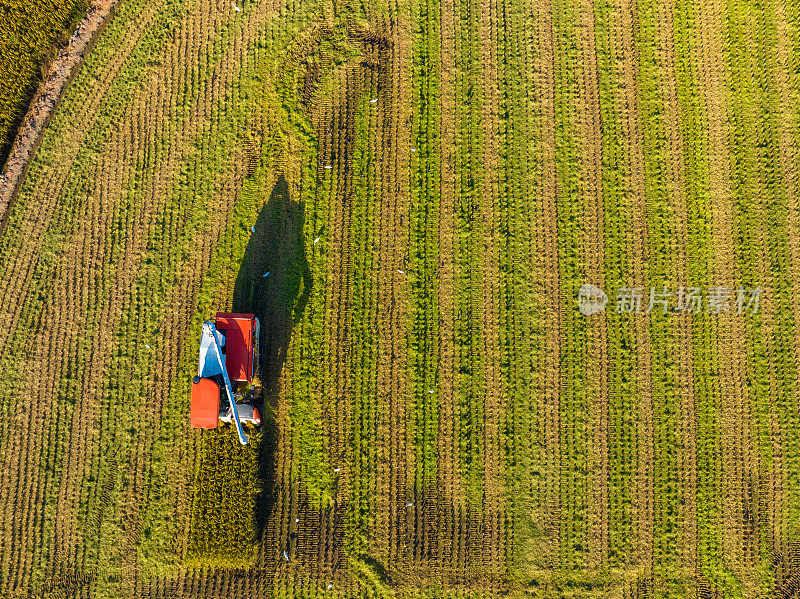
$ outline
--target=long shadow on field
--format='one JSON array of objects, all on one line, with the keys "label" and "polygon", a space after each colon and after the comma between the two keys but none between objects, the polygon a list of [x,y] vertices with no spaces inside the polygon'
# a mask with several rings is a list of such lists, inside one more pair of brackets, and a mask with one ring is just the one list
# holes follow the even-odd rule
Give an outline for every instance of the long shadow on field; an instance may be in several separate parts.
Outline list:
[{"label": "long shadow on field", "polygon": [[259,213],[236,280],[233,295],[233,312],[254,313],[261,323],[260,339],[262,395],[262,413],[266,416],[263,421],[259,464],[260,492],[255,506],[256,530],[259,540],[262,536],[272,500],[275,473],[274,456],[277,433],[274,421],[269,415],[276,413],[279,388],[279,379],[284,362],[293,324],[301,317],[309,298],[312,284],[310,271],[305,255],[303,232],[304,218],[304,204],[290,200],[287,182],[281,174],[274,186],[267,203]]}]

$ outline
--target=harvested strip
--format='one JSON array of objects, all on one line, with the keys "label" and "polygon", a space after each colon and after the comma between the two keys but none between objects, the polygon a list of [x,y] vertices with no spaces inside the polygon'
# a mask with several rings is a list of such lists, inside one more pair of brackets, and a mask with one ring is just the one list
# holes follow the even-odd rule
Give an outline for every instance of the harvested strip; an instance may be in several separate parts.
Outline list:
[{"label": "harvested strip", "polygon": [[[785,0],[779,0],[775,5],[775,16],[777,23],[777,52],[776,79],[780,96],[779,170],[787,205],[788,274],[792,283],[792,297],[796,298],[800,287],[800,179],[797,172],[798,164],[798,130],[796,122],[792,115],[797,113],[798,105],[797,95],[800,85],[794,65],[798,57],[796,43],[798,32],[796,3],[787,4]],[[786,423],[780,415],[775,415],[771,420],[771,429],[773,460],[770,482],[771,486],[768,507],[771,527],[770,536],[773,544],[772,551],[783,551],[787,523],[796,520],[799,488],[797,484],[792,485],[788,473],[798,468],[798,450],[789,439],[784,439]],[[794,333],[791,337],[795,376],[800,377],[800,320],[800,302],[792,301],[791,305],[793,317]],[[796,416],[789,419],[790,426],[796,427],[798,422],[796,415],[800,410],[800,385],[794,384],[793,389],[794,393],[787,412]],[[793,9],[793,14],[786,13]]]},{"label": "harvested strip", "polygon": [[[747,465],[752,451],[749,433],[751,424],[744,412],[745,396],[742,373],[743,339],[741,321],[733,314],[724,312],[719,315],[716,337],[719,357],[722,422],[722,487],[718,490],[723,499],[723,517],[724,527],[722,548],[725,560],[740,579],[750,577],[744,559],[743,495]],[[716,2],[708,0],[701,3],[701,10],[706,18],[700,20],[701,64],[701,85],[708,114],[709,137],[710,177],[714,249],[713,285],[732,288],[734,280],[734,224],[735,210],[731,185],[731,159],[728,141],[730,135],[727,109],[723,101],[725,95],[723,54],[716,40],[722,39],[721,8]]]},{"label": "harvested strip", "polygon": [[438,516],[441,521],[437,543],[439,555],[439,571],[446,580],[464,564],[459,541],[459,521],[465,502],[462,486],[459,452],[455,444],[460,435],[455,394],[455,311],[453,299],[455,293],[454,268],[455,258],[454,221],[459,139],[457,133],[457,125],[462,107],[457,101],[455,59],[457,45],[455,26],[459,21],[460,5],[452,0],[441,0],[440,20],[441,24],[441,72],[440,79],[441,117],[439,125],[440,141],[441,198],[438,219],[439,256],[437,270],[437,295],[439,310],[439,331],[438,346],[440,352],[438,390],[440,412],[437,439],[437,456]]},{"label": "harvested strip", "polygon": [[404,383],[407,362],[408,290],[405,277],[396,271],[404,267],[408,244],[409,190],[407,180],[409,152],[406,132],[400,133],[400,124],[408,121],[410,116],[409,68],[411,61],[409,26],[405,16],[384,25],[390,39],[388,80],[385,84],[384,111],[379,119],[376,135],[383,159],[376,199],[380,204],[377,220],[377,263],[383,266],[377,285],[378,307],[378,329],[381,333],[378,343],[377,382],[380,415],[379,430],[385,433],[385,442],[388,446],[387,471],[379,484],[379,493],[388,496],[388,508],[380,517],[380,522],[389,522],[389,548],[388,563],[399,569],[406,568],[412,556],[408,541],[413,536],[414,525],[410,520],[413,515],[404,506],[413,499],[413,489],[409,488],[408,480],[413,478],[415,456],[408,446],[406,435],[408,392]]},{"label": "harvested strip", "polygon": [[[75,407],[70,438],[70,461],[64,464],[56,521],[56,537],[65,545],[56,547],[57,553],[74,544],[74,525],[70,523],[73,510],[71,504],[79,495],[71,487],[77,480],[80,484],[85,478],[81,470],[92,465],[81,461],[96,440],[91,440],[82,429],[91,421],[89,415],[97,413],[99,382],[104,373],[113,339],[110,334],[116,327],[120,315],[130,296],[134,278],[140,271],[136,266],[142,259],[146,239],[144,234],[150,230],[159,211],[158,206],[167,199],[166,190],[172,187],[179,166],[186,157],[194,139],[202,133],[199,125],[207,111],[206,102],[214,104],[218,101],[221,86],[227,83],[226,78],[212,75],[213,86],[204,93],[197,95],[193,109],[176,129],[170,151],[159,166],[156,159],[149,168],[153,178],[142,204],[130,229],[133,233],[127,238],[122,263],[117,271],[117,277],[112,285],[111,299],[105,304],[99,321],[101,325],[92,345],[93,367],[84,378],[80,398]],[[193,38],[195,51],[200,56],[218,30],[208,24],[215,14],[204,5],[198,5],[197,11],[189,17],[186,27],[165,52],[167,65],[178,64],[183,58],[182,48]],[[172,72],[162,68],[159,78],[153,80],[140,116],[133,115],[132,122],[139,122],[144,115],[157,123],[166,119],[153,109],[154,104],[163,112],[171,108],[159,101],[161,79],[169,86]],[[156,126],[140,132],[142,136],[154,143]],[[220,74],[228,65],[223,62],[214,69]],[[238,54],[235,46],[229,46],[227,55]],[[195,27],[205,39],[194,35]],[[127,143],[127,138],[122,138],[119,143]],[[180,76],[174,84],[181,84]],[[131,160],[139,160],[132,155]]]},{"label": "harvested strip", "polygon": [[[36,276],[38,246],[46,230],[59,228],[64,215],[56,212],[60,206],[62,187],[76,183],[68,179],[87,135],[100,133],[105,136],[107,126],[96,124],[97,112],[104,101],[111,102],[112,112],[117,112],[128,94],[118,88],[128,82],[117,79],[118,74],[134,53],[141,38],[151,35],[148,28],[159,15],[157,2],[148,2],[145,9],[138,12],[135,26],[126,28],[124,35],[115,38],[113,25],[105,39],[120,39],[118,47],[111,46],[95,49],[88,63],[76,79],[76,85],[69,88],[64,95],[64,102],[71,102],[74,96],[87,95],[78,86],[91,87],[95,92],[74,111],[67,115],[63,110],[55,115],[49,129],[69,131],[56,142],[45,134],[36,154],[42,158],[33,163],[19,192],[20,197],[36,193],[37,207],[35,213],[21,212],[18,218],[13,210],[4,218],[5,228],[19,229],[19,234],[10,239],[19,245],[11,246],[8,236],[4,234],[3,245],[8,244],[4,267],[0,271],[1,305],[7,306],[0,332],[0,354],[4,351],[6,343],[16,335],[17,322],[27,304],[36,294],[28,293],[32,277]],[[115,23],[121,23],[136,9],[132,3],[122,8],[131,12],[118,15]],[[99,66],[94,66],[96,60],[101,60],[110,52],[109,47],[113,48],[113,56]],[[117,96],[108,101],[109,91]],[[58,159],[54,160],[50,157],[57,152]],[[108,123],[106,115],[103,123]]]}]

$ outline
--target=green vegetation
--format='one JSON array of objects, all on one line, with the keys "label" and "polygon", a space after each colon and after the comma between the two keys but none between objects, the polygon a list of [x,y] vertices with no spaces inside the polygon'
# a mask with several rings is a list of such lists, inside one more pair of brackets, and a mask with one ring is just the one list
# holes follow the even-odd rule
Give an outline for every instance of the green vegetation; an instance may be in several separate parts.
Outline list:
[{"label": "green vegetation", "polygon": [[[673,5],[674,71],[660,37],[668,14],[657,1],[559,0],[534,7],[520,0],[348,4],[124,0],[54,114],[0,238],[0,455],[8,466],[0,482],[0,595],[46,596],[83,587],[96,598],[221,592],[227,596],[454,597],[704,596],[703,585],[740,597],[751,583],[764,596],[789,577],[771,563],[792,560],[800,495],[793,268],[798,177],[783,176],[799,164],[786,145],[799,142],[796,71],[789,68],[787,92],[774,51],[780,33],[788,38],[786,65],[797,64],[797,8],[731,0],[722,6],[725,138],[709,136],[713,118],[703,10],[684,0]],[[263,428],[242,448],[229,425],[209,432],[190,429],[188,409],[201,325],[219,309],[255,313],[262,322]],[[741,374],[731,375],[723,325],[713,314],[694,315],[683,329],[675,314],[642,316],[615,313],[615,292],[642,272],[645,285],[674,287],[684,265],[688,284],[708,289],[726,264],[736,285],[770,287],[763,313],[741,315]],[[590,321],[575,309],[576,292],[596,265],[610,299],[604,319]],[[670,176],[680,157],[687,232],[685,264],[677,262],[679,207]],[[714,159],[729,155],[731,199],[721,193]],[[691,502],[696,499],[697,547],[685,544]],[[695,474],[685,440],[696,428],[696,489],[685,483]],[[608,446],[607,488],[594,453],[598,443]],[[667,75],[677,91],[677,124],[669,120]],[[728,548],[740,541],[750,562],[736,563]],[[586,132],[584,118],[597,110],[601,129]],[[680,380],[682,358],[692,366],[692,381]],[[688,356],[681,355],[680,333],[692,335]],[[594,42],[597,74],[583,52]],[[607,414],[595,410],[598,392],[607,398]],[[717,243],[721,226],[731,228],[728,245]],[[650,340],[649,356],[637,344],[643,330]],[[693,406],[682,405],[687,382],[691,383]],[[652,390],[652,415],[644,401],[643,384]],[[783,493],[770,509],[770,489]]]},{"label": "green vegetation", "polygon": [[259,433],[251,434],[248,445],[241,447],[233,427],[228,426],[204,435],[201,460],[196,475],[195,499],[192,506],[191,527],[187,550],[186,562],[191,565],[221,567],[247,567],[255,555],[256,544],[254,520],[254,508],[258,491],[258,459],[260,442]]}]

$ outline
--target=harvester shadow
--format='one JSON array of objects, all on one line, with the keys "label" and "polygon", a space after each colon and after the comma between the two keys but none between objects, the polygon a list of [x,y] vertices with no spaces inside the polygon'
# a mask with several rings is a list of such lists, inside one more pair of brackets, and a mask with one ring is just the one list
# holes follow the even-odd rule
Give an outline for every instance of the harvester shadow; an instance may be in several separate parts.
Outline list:
[{"label": "harvester shadow", "polygon": [[290,200],[286,179],[280,175],[273,188],[267,203],[259,213],[238,273],[234,288],[232,306],[234,312],[255,314],[261,324],[260,344],[262,396],[259,408],[264,415],[259,458],[259,482],[260,490],[255,507],[255,530],[258,542],[262,539],[270,509],[274,502],[275,455],[277,430],[273,415],[277,413],[280,375],[284,364],[293,324],[300,319],[310,296],[312,284],[311,273],[305,255],[303,231],[304,221],[304,204]]}]

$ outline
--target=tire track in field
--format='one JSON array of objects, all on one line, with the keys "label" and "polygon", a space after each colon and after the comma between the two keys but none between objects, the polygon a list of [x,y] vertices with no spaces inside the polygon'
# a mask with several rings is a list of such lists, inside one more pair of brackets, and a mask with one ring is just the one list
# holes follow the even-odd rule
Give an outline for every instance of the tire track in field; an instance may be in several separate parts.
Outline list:
[{"label": "tire track in field", "polygon": [[541,162],[542,184],[537,199],[536,232],[531,248],[531,259],[541,276],[540,292],[544,298],[544,366],[539,385],[543,390],[543,401],[539,418],[539,437],[542,441],[542,465],[544,482],[539,487],[539,504],[544,510],[543,528],[545,537],[540,558],[545,569],[554,570],[559,566],[561,538],[561,492],[560,393],[562,382],[560,363],[562,328],[559,259],[558,248],[557,187],[555,133],[556,120],[555,113],[554,48],[552,13],[552,6],[549,0],[539,0],[534,6],[538,19],[538,54],[534,69],[536,74],[536,89],[541,90],[540,118],[542,134],[541,145]]},{"label": "tire track in field", "polygon": [[[797,92],[797,76],[792,74],[793,64],[797,57],[793,54],[790,43],[792,39],[791,24],[787,16],[786,0],[777,0],[774,11],[777,23],[776,67],[776,79],[780,97],[779,166],[780,177],[784,182],[782,188],[786,196],[788,223],[789,274],[793,287],[793,295],[796,299],[800,290],[800,208],[798,194],[796,166],[797,152],[795,134],[792,121],[792,102]],[[772,551],[786,551],[785,540],[788,511],[788,466],[785,454],[783,434],[783,424],[771,411],[770,419],[773,459],[770,475],[770,495],[768,503],[768,519]],[[792,337],[794,371],[800,375],[800,334],[800,302],[794,300],[792,306],[795,333]],[[794,387],[794,409],[800,411],[800,384]]]},{"label": "tire track in field", "polygon": [[382,266],[375,260],[376,216],[378,205],[374,197],[380,171],[381,154],[376,135],[379,115],[364,99],[378,97],[379,84],[386,75],[385,31],[376,32],[372,30],[354,29],[350,33],[361,37],[363,61],[356,68],[361,79],[359,104],[362,112],[357,121],[356,145],[353,157],[355,184],[355,211],[353,233],[355,238],[353,307],[349,321],[352,326],[351,345],[353,357],[348,367],[348,374],[353,390],[353,400],[351,431],[348,436],[351,446],[344,450],[347,457],[347,481],[353,489],[347,496],[348,515],[352,525],[345,536],[351,543],[347,552],[358,560],[367,555],[381,562],[382,556],[373,552],[370,545],[377,539],[369,524],[376,505],[376,473],[378,469],[377,406],[375,383],[376,344],[380,332],[375,328],[378,306],[375,291],[376,281]]},{"label": "tire track in field", "polygon": [[[782,292],[789,284],[782,281],[782,268],[770,273],[771,264],[786,242],[772,248],[772,243],[781,236],[781,226],[773,224],[772,231],[765,230],[773,219],[776,194],[770,180],[777,169],[772,133],[766,133],[764,125],[768,123],[777,130],[777,123],[771,123],[770,105],[775,95],[772,83],[776,75],[774,63],[762,57],[760,51],[765,45],[766,16],[763,9],[751,12],[744,23],[748,31],[744,43],[735,44],[743,52],[733,51],[731,62],[745,68],[744,83],[748,91],[737,85],[729,87],[728,92],[739,95],[732,108],[738,122],[733,135],[743,134],[753,141],[736,167],[736,171],[749,173],[746,184],[739,183],[739,189],[744,189],[745,201],[735,199],[733,207],[735,227],[732,232],[735,251],[742,255],[741,263],[735,265],[733,276],[743,282],[755,273],[760,276],[757,282],[764,292],[761,299],[762,318],[757,331],[749,325],[747,312],[735,310],[731,316],[738,347],[734,348],[733,362],[736,390],[743,386],[736,412],[735,468],[741,470],[741,483],[737,490],[737,510],[742,509],[735,530],[737,542],[741,544],[741,570],[745,596],[758,596],[758,566],[767,566],[769,560],[760,556],[761,535],[766,523],[759,515],[759,495],[768,478],[767,463],[772,464],[772,457],[763,455],[773,444],[768,432],[771,409],[765,407],[766,398],[771,406],[779,405],[786,374],[783,361],[786,352],[776,348],[782,337],[776,315],[780,310]],[[762,372],[757,362],[762,355],[767,359],[766,372]],[[755,219],[756,231],[741,229]],[[733,141],[732,156],[742,145]],[[758,386],[768,381],[766,394]],[[749,249],[755,240],[756,250]]]},{"label": "tire track in field", "polygon": [[[680,127],[682,115],[678,99],[673,32],[673,4],[669,2],[658,2],[659,43],[663,64],[660,90],[664,105],[664,125],[667,135],[667,148],[668,160],[666,166],[667,189],[672,200],[677,253],[676,268],[678,285],[689,287],[687,268],[688,238],[688,211],[685,191],[684,144]],[[678,340],[677,370],[678,374],[677,386],[681,401],[680,436],[682,443],[679,492],[682,496],[681,533],[681,552],[685,568],[694,573],[698,566],[697,543],[697,424],[695,410],[692,316],[684,312],[673,316],[675,334]]]},{"label": "tire track in field", "polygon": [[[699,10],[706,18],[700,20],[700,83],[708,116],[709,136],[710,180],[714,247],[712,284],[732,288],[734,280],[734,253],[735,213],[731,185],[731,158],[728,143],[730,126],[725,102],[726,92],[722,50],[718,43],[723,37],[721,7],[712,0],[703,0]],[[720,369],[720,385],[723,415],[722,436],[722,487],[719,491],[723,504],[724,518],[723,563],[734,571],[741,580],[751,578],[744,566],[744,510],[745,460],[752,457],[752,442],[749,436],[750,422],[744,412],[745,393],[743,388],[742,363],[744,337],[740,320],[726,312],[719,314],[716,340]]]},{"label": "tire track in field", "polygon": [[454,271],[455,256],[454,221],[457,174],[458,137],[457,126],[460,107],[456,101],[456,81],[455,60],[457,43],[455,29],[460,13],[460,5],[452,0],[441,0],[440,12],[441,66],[440,82],[441,118],[439,122],[441,190],[438,230],[440,252],[437,269],[437,290],[439,310],[439,339],[440,357],[438,374],[440,411],[437,444],[438,517],[441,521],[437,543],[439,550],[439,572],[442,579],[450,579],[465,562],[459,542],[459,521],[465,505],[465,498],[462,489],[460,457],[453,441],[460,437],[455,394],[455,339],[454,335],[455,311],[453,300],[455,294]]},{"label": "tire track in field", "polygon": [[[611,41],[621,65],[621,74],[624,85],[622,90],[618,91],[617,108],[622,126],[624,141],[624,161],[632,211],[628,245],[631,249],[631,287],[644,287],[647,280],[648,258],[647,253],[648,241],[644,162],[642,144],[642,128],[638,95],[638,55],[635,44],[637,25],[635,0],[621,0],[619,8],[623,18],[617,21],[616,38]],[[637,498],[635,514],[638,543],[636,558],[644,567],[646,577],[652,576],[653,558],[653,469],[654,459],[653,436],[653,402],[650,358],[651,354],[649,328],[646,318],[635,314],[632,322],[635,342],[637,390],[640,402],[637,423]]]},{"label": "tire track in field", "polygon": [[[594,9],[592,0],[581,0],[579,8],[581,25],[581,74],[579,80],[579,106],[582,141],[582,175],[579,180],[582,186],[581,195],[585,201],[583,250],[588,282],[605,290],[604,264],[605,260],[605,223],[602,172],[602,124],[599,101],[599,89],[595,43]],[[592,567],[598,567],[607,562],[609,546],[609,512],[608,489],[609,468],[608,453],[609,420],[608,405],[608,348],[606,311],[602,311],[598,315],[588,318],[587,381],[586,395],[590,398],[590,427],[592,434],[587,466],[591,477],[590,521],[588,543],[589,562]]]},{"label": "tire track in field", "polygon": [[437,340],[439,336],[436,270],[440,254],[437,234],[441,189],[440,164],[441,153],[437,134],[440,127],[439,77],[440,67],[440,39],[438,34],[439,0],[415,0],[410,8],[411,15],[416,15],[412,96],[418,112],[407,125],[411,132],[410,179],[412,185],[410,207],[409,266],[413,274],[410,283],[410,299],[409,378],[415,414],[408,430],[413,430],[413,442],[416,448],[415,501],[414,561],[413,568],[423,578],[429,578],[439,565],[439,551],[438,542],[441,519],[437,517],[439,488],[436,483],[438,469],[436,459],[436,429],[441,421],[440,417],[437,372],[441,360]]},{"label": "tire track in field", "polygon": [[501,202],[499,172],[500,138],[504,133],[499,122],[498,112],[497,31],[497,0],[481,0],[478,33],[480,45],[483,95],[482,112],[483,145],[482,160],[484,169],[483,192],[480,196],[479,205],[483,221],[483,282],[479,317],[482,333],[485,388],[483,394],[484,415],[483,428],[483,454],[482,555],[481,575],[493,586],[502,578],[505,565],[505,528],[504,471],[500,455],[502,417],[505,401],[501,378],[500,317],[499,299],[501,292],[498,231],[500,224],[497,212]]},{"label": "tire track in field", "polygon": [[[320,151],[317,175],[319,181],[328,173],[322,166],[332,166],[336,174],[330,180],[330,196],[332,205],[329,211],[327,228],[330,232],[327,261],[327,279],[324,316],[325,356],[323,360],[324,383],[322,409],[322,422],[327,442],[325,450],[331,465],[337,468],[347,458],[345,446],[351,427],[352,395],[353,391],[351,313],[353,298],[353,236],[354,168],[353,159],[356,131],[356,112],[364,90],[363,74],[359,65],[348,62],[334,70],[333,77],[339,82],[335,87],[337,95],[332,103],[324,97],[314,115],[320,140]],[[296,552],[309,578],[323,585],[334,582],[339,589],[346,576],[346,562],[344,550],[344,510],[351,483],[349,471],[335,477],[331,504],[317,508],[310,504],[301,485],[296,517],[302,524],[289,522],[289,527],[298,529]],[[276,572],[283,577],[289,567],[278,556]],[[296,441],[291,433],[286,442],[293,445]],[[284,486],[290,481],[288,469],[284,479]],[[277,543],[284,542],[278,534]]]},{"label": "tire track in field", "polygon": [[540,165],[537,156],[540,133],[537,110],[531,110],[539,91],[534,85],[533,59],[537,51],[537,44],[533,41],[538,32],[526,22],[532,8],[526,1],[503,0],[506,7],[504,40],[500,50],[505,67],[503,91],[504,106],[508,108],[507,149],[505,160],[505,191],[509,202],[501,250],[506,268],[504,275],[504,300],[508,302],[504,317],[504,345],[507,351],[508,371],[505,381],[508,389],[507,412],[506,482],[508,490],[507,568],[510,582],[518,578],[520,572],[528,573],[538,557],[535,527],[544,521],[543,511],[538,503],[536,486],[539,481],[537,416],[542,392],[534,383],[542,367],[544,338],[538,329],[543,299],[533,292],[541,277],[531,258],[530,250],[535,238],[537,205],[532,191],[541,185]]}]

